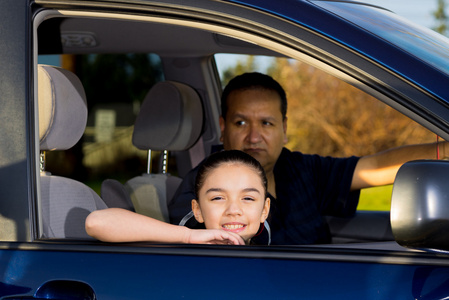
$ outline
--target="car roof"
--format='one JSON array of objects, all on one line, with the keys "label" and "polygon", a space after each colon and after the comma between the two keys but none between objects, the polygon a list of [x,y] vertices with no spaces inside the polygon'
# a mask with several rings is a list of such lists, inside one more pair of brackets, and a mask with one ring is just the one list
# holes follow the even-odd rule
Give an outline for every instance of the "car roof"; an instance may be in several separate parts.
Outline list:
[{"label": "car roof", "polygon": [[[61,18],[53,20],[41,28],[41,32],[48,40],[52,34],[61,34],[63,41],[62,45],[48,44],[40,48],[40,54],[48,54],[57,53],[61,50],[65,53],[73,54],[96,53],[154,53],[165,56],[187,57],[192,56],[199,57],[223,52],[230,53],[265,55],[274,55],[274,52],[250,43],[205,30],[176,25],[148,22],[133,22],[114,19]],[[92,39],[96,46],[90,47],[79,44],[80,40],[87,37]],[[60,33],[52,30],[55,22],[60,28]]]},{"label": "car roof", "polygon": [[[430,66],[428,72],[439,73],[445,73],[444,78],[449,76],[449,40],[431,30],[414,24],[382,8],[353,1],[300,1],[284,0],[280,2],[248,0],[242,1],[228,1],[236,6],[243,7],[248,11],[255,10],[283,19],[286,23],[290,22],[333,40],[399,73],[444,99],[449,99],[449,90],[439,89],[429,77],[420,76],[422,65]],[[76,18],[52,19],[52,25],[59,22],[60,32],[66,44],[61,46],[64,53],[99,53],[152,52],[164,56],[203,56],[218,53],[231,53],[269,55],[275,55],[276,53],[252,43],[230,37],[213,31],[213,25],[211,31],[186,26],[180,22],[180,26],[172,24],[141,22],[137,19],[131,24],[123,25],[124,20]],[[95,42],[95,47],[84,47],[70,41],[86,38],[82,35],[89,35]],[[40,53],[59,52],[61,45],[50,44],[40,47]],[[52,26],[42,26],[41,30],[50,40],[52,34],[56,34]],[[179,8],[178,14],[186,14],[193,10],[186,7]],[[203,1],[211,4],[210,9],[219,8],[214,1]],[[197,15],[192,15],[192,20],[204,18],[197,10]],[[216,11],[217,18],[229,12]],[[255,29],[260,34],[264,34],[263,27]]]}]

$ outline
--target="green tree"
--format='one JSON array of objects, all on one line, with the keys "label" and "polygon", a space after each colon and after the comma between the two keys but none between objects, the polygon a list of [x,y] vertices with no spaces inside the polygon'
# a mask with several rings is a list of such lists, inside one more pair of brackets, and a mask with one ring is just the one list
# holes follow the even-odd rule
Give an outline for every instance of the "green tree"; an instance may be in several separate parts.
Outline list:
[{"label": "green tree", "polygon": [[255,61],[255,57],[250,55],[251,56],[245,56],[246,59],[238,60],[237,61],[235,65],[235,66],[229,68],[223,71],[221,82],[223,87],[234,77],[245,72],[252,72],[256,70],[257,68]]},{"label": "green tree", "polygon": [[[390,148],[406,144],[427,142],[434,141],[435,136],[421,126],[395,110],[356,88],[328,74],[305,63],[284,58],[277,58],[267,70],[267,74],[276,79],[286,90],[288,101],[288,142],[287,147],[292,150],[296,150],[306,153],[335,156],[368,155]],[[254,66],[254,57],[249,57],[247,62],[241,62],[234,68],[227,69],[226,75],[231,77],[254,69],[242,69],[243,66]]]},{"label": "green tree", "polygon": [[433,17],[434,15],[437,25],[433,29],[438,32],[444,35],[446,34],[448,27],[448,17],[445,10],[446,5],[445,0],[437,0],[437,7],[436,11],[433,12]]}]

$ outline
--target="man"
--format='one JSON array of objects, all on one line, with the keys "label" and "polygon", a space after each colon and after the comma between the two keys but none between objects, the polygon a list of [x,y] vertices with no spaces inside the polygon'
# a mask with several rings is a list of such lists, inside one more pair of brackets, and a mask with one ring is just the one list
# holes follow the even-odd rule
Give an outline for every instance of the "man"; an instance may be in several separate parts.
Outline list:
[{"label": "man", "polygon": [[[292,152],[283,147],[287,141],[286,133],[287,127],[287,102],[285,92],[281,86],[269,76],[258,73],[246,73],[231,80],[224,90],[222,97],[222,116],[220,117],[221,139],[225,150],[235,149],[241,150],[251,155],[259,161],[266,172],[271,203],[269,223],[271,228],[272,244],[309,244],[330,242],[330,233],[322,215],[351,216],[357,208],[360,189],[373,186],[392,184],[397,171],[401,165],[407,161],[426,158],[435,158],[435,144],[406,146],[385,151],[371,156],[342,158],[323,157],[316,155],[305,155],[299,152]],[[190,201],[194,199],[193,186],[196,170],[195,168],[185,178],[169,207],[171,222],[177,224],[186,220],[186,215],[190,210]]]}]

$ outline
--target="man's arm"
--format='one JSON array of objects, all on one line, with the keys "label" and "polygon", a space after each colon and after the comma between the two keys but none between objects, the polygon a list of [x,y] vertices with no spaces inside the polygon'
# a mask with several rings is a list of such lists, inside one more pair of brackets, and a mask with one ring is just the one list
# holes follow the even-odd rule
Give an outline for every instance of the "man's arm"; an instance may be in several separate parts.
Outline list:
[{"label": "man's arm", "polygon": [[[383,151],[373,155],[365,156],[360,158],[356,166],[353,177],[351,186],[351,190],[356,190],[369,187],[385,185],[393,183],[397,172],[401,165],[409,161],[421,159],[437,159],[437,143],[428,143],[430,144],[409,145]],[[438,143],[441,159],[449,156],[449,145],[444,141]]]}]

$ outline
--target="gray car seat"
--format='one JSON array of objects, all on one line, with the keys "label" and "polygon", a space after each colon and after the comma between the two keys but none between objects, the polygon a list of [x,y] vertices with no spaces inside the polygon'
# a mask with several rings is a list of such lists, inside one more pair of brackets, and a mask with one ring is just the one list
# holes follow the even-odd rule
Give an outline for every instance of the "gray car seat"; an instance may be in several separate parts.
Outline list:
[{"label": "gray car seat", "polygon": [[192,147],[201,136],[203,123],[203,110],[201,100],[198,94],[193,88],[181,83],[170,81],[156,83],[148,93],[145,98],[135,124],[132,141],[137,148],[149,151],[147,173],[133,178],[126,182],[124,186],[117,181],[109,179],[103,182],[102,189],[102,197],[109,207],[121,207],[127,209],[134,210],[138,213],[163,221],[169,222],[168,207],[168,202],[173,197],[176,190],[181,182],[181,178],[168,174],[164,171],[156,174],[151,172],[151,150],[164,151],[164,157],[168,151],[184,151]]},{"label": "gray car seat", "polygon": [[[42,154],[46,151],[63,150],[69,149],[78,142],[84,132],[87,120],[87,108],[86,99],[83,87],[76,75],[62,68],[44,65],[38,65],[38,93],[40,149]],[[85,231],[85,220],[88,214],[94,210],[108,208],[102,200],[92,189],[82,183],[72,179],[53,175],[45,170],[45,159],[41,163],[40,183],[41,195],[39,205],[41,219],[40,238],[90,238]]]}]

